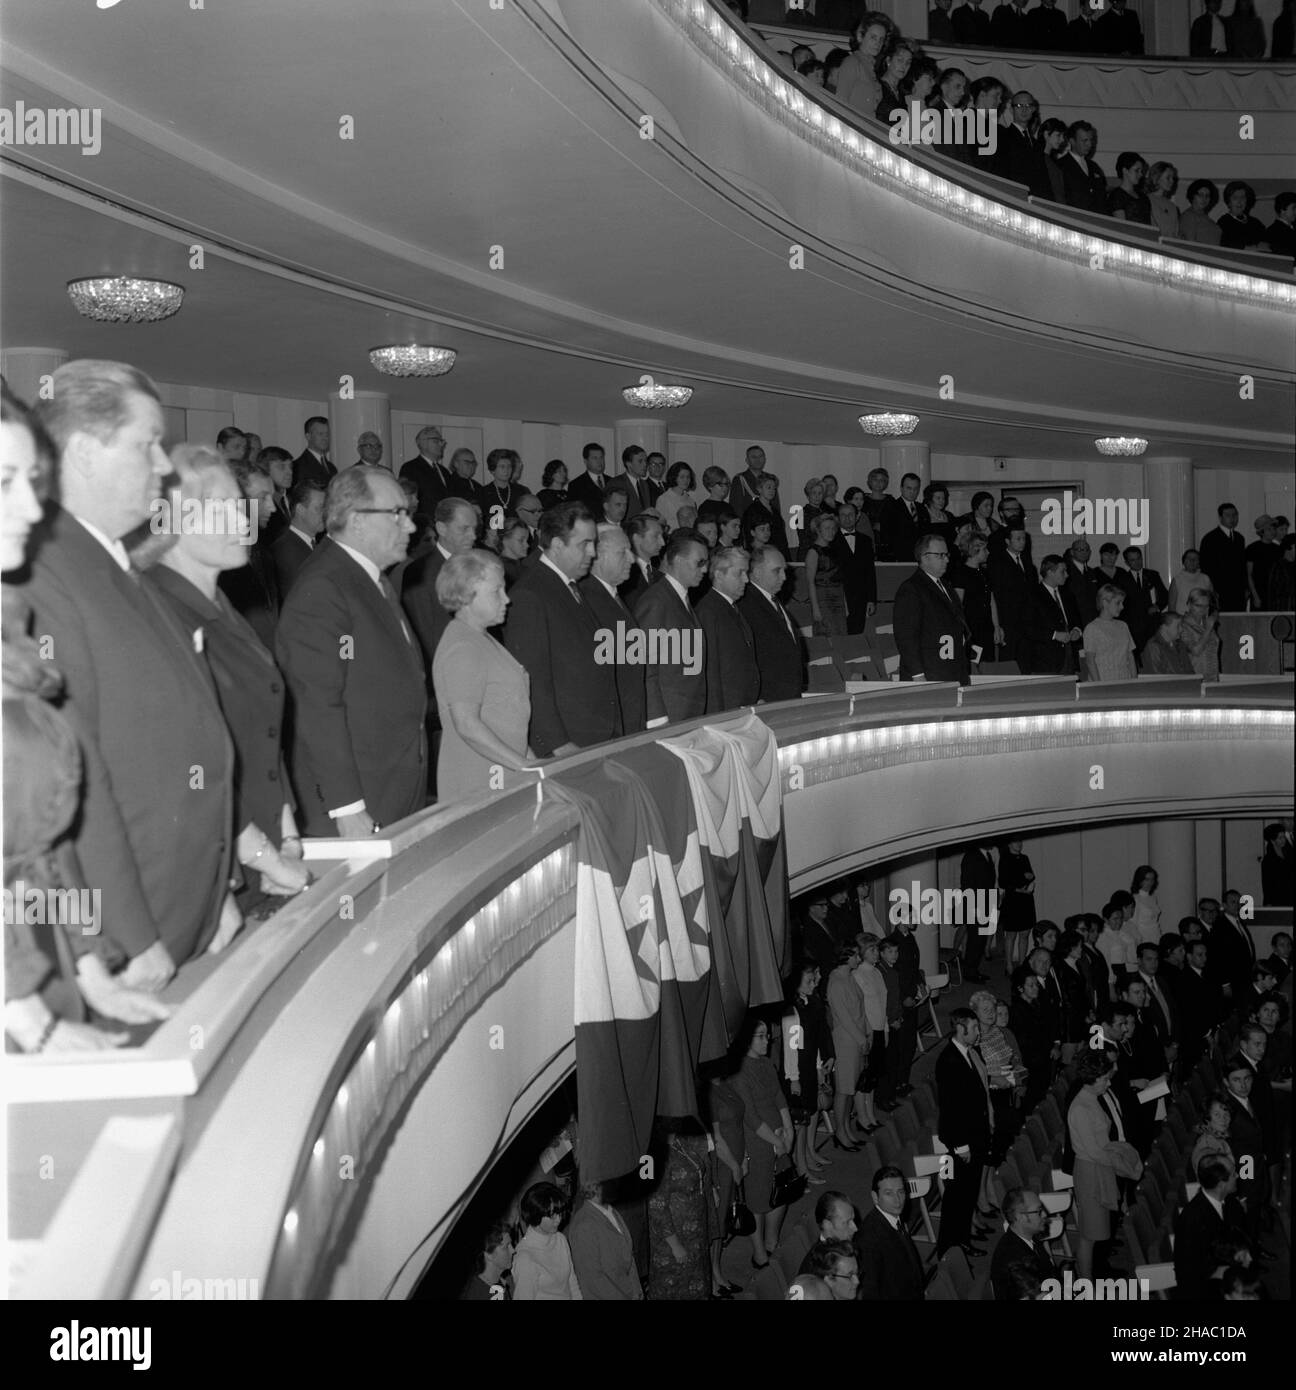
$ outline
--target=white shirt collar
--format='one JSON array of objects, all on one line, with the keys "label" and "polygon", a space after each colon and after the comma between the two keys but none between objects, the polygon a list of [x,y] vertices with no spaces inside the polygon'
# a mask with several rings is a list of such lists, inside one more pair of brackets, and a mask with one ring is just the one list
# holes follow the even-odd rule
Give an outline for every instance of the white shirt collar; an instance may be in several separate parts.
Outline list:
[{"label": "white shirt collar", "polygon": [[75,517],[78,522],[106,551],[123,572],[129,572],[131,567],[128,552],[120,539],[111,539],[91,523],[80,517]]},{"label": "white shirt collar", "polygon": [[540,563],[546,566],[556,574],[565,587],[570,588],[573,581],[565,574],[561,570],[546,554],[542,553],[540,559]]},{"label": "white shirt collar", "polygon": [[446,562],[452,558],[452,553],[445,549],[439,540],[436,543],[436,548],[443,558]]},{"label": "white shirt collar", "polygon": [[969,1063],[969,1065],[973,1065],[970,1060],[970,1048],[959,1042],[955,1036],[951,1040],[956,1048]]},{"label": "white shirt collar", "polygon": [[382,587],[380,570],[376,564],[366,556],[343,542],[339,541],[334,537],[335,543],[353,559],[371,579],[381,592]]},{"label": "white shirt collar", "polygon": [[326,455],[307,446],[307,451],[322,463],[325,459]]},{"label": "white shirt collar", "polygon": [[315,544],[314,538],[303,531],[295,525],[290,525],[290,531],[297,535],[313,549]]},{"label": "white shirt collar", "polygon": [[727,602],[733,608],[735,601],[727,595],[720,591],[712,584],[712,591]]},{"label": "white shirt collar", "polygon": [[879,1206],[875,1206],[875,1210],[886,1220],[893,1230],[898,1232],[900,1225],[899,1218],[891,1215],[885,1211]]},{"label": "white shirt collar", "polygon": [[617,594],[616,588],[600,576],[595,575],[594,577],[605,589],[611,597],[616,598]]},{"label": "white shirt collar", "polygon": [[1224,1213],[1224,1204],[1203,1188],[1202,1194],[1215,1210],[1219,1216],[1223,1219]]},{"label": "white shirt collar", "polygon": [[682,600],[686,607],[691,607],[688,597],[688,592],[680,583],[676,578],[668,573],[663,572],[663,577],[673,588]]}]

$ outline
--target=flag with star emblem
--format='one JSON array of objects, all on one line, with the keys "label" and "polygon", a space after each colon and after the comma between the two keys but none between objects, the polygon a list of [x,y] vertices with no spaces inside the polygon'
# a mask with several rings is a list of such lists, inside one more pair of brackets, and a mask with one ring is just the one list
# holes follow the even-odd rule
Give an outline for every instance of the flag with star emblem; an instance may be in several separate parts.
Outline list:
[{"label": "flag with star emblem", "polygon": [[[749,731],[747,752],[717,733],[709,769],[694,769],[676,750],[648,743],[547,782],[546,789],[575,807],[580,816],[574,999],[581,1169],[592,1179],[616,1177],[636,1169],[649,1147],[654,1116],[695,1116],[697,1065],[726,1052],[748,1006],[780,1000],[786,878],[777,812],[778,779],[773,779],[775,833],[770,837],[769,789],[753,789],[748,756],[757,741]],[[734,802],[728,840],[711,828],[704,846],[690,778],[708,778],[707,804],[713,808]],[[764,807],[760,844],[751,834],[753,805]],[[756,924],[755,942],[732,938]],[[766,897],[778,904],[773,928]],[[759,882],[742,883],[745,874],[758,874]]]}]

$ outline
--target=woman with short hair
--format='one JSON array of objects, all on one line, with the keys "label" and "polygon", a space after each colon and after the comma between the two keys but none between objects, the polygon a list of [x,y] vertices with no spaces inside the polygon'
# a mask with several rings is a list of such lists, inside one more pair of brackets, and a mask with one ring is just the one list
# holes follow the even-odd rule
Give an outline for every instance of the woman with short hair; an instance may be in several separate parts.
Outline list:
[{"label": "woman with short hair", "polygon": [[1177,167],[1167,161],[1158,161],[1151,166],[1147,177],[1148,201],[1153,223],[1162,236],[1176,238],[1180,236],[1180,214],[1174,199],[1179,177]]},{"label": "woman with short hair", "polygon": [[1196,1181],[1200,1163],[1208,1157],[1222,1158],[1233,1165],[1234,1157],[1229,1139],[1231,1112],[1228,1097],[1222,1092],[1216,1091],[1207,1100],[1205,1117],[1197,1127],[1196,1136],[1189,1163],[1190,1172]]},{"label": "woman with short hair", "polygon": [[1194,671],[1207,681],[1218,681],[1220,677],[1220,638],[1218,628],[1218,612],[1213,591],[1201,588],[1190,590],[1181,630],[1182,639],[1190,655]]},{"label": "woman with short hair", "polygon": [[1162,910],[1155,893],[1159,883],[1159,876],[1153,866],[1144,864],[1137,867],[1132,878],[1131,889],[1135,902],[1135,914],[1132,924],[1140,943],[1158,944],[1162,935],[1161,926]]},{"label": "woman with short hair", "polygon": [[1143,190],[1143,184],[1147,171],[1147,162],[1135,151],[1124,151],[1118,157],[1116,163],[1118,186],[1109,195],[1109,212],[1116,218],[1144,225],[1152,225],[1152,216],[1149,201]]},{"label": "woman with short hair", "polygon": [[[888,1032],[887,1025],[887,987],[879,969],[881,937],[865,931],[857,938],[861,961],[852,976],[864,999],[865,1022],[870,1036],[870,1043],[856,1088],[857,1105],[856,1114],[866,1134],[880,1127],[874,1107],[874,1097],[877,1086],[882,1078]],[[859,1116],[858,1109],[862,1102],[863,1116]]]},{"label": "woman with short hair", "polygon": [[521,1199],[520,1214],[525,1231],[514,1252],[512,1268],[515,1301],[558,1301],[581,1300],[582,1296],[567,1240],[560,1230],[567,1213],[567,1199],[554,1183],[542,1182],[530,1187]]},{"label": "woman with short hair", "polygon": [[833,1057],[832,1035],[824,1002],[818,992],[821,975],[819,964],[810,959],[801,968],[796,989],[784,1018],[784,1077],[790,1095],[789,1108],[795,1127],[795,1163],[798,1171],[814,1185],[823,1185],[824,1180],[814,1176],[826,1166],[819,1158],[810,1140],[817,1123],[820,1079],[830,1067]]},{"label": "woman with short hair", "polygon": [[[656,510],[666,525],[672,529],[686,525],[692,525],[700,512],[691,496],[696,486],[695,476],[689,464],[678,460],[669,469],[666,475],[666,489],[658,500]],[[693,521],[687,522],[680,520],[680,509],[687,505],[693,510]]]},{"label": "woman with short hair", "polygon": [[1075,1065],[1080,1088],[1067,1113],[1067,1126],[1074,1156],[1074,1186],[1077,1229],[1076,1252],[1077,1277],[1093,1278],[1095,1244],[1110,1239],[1112,1232],[1112,1214],[1122,1208],[1120,1179],[1140,1179],[1143,1167],[1137,1151],[1129,1142],[1111,1139],[1112,1115],[1101,1103],[1100,1097],[1109,1090],[1114,1073],[1114,1065],[1104,1051],[1085,1049]]},{"label": "woman with short hair", "polygon": [[872,1036],[867,1017],[864,998],[853,975],[862,960],[858,948],[853,945],[841,948],[827,984],[827,1001],[830,1013],[834,1056],[834,1114],[835,1126],[834,1143],[836,1147],[854,1151],[861,1140],[851,1129],[852,1106],[856,1096],[862,1064],[870,1049]]},{"label": "woman with short hair", "polygon": [[779,1159],[792,1153],[794,1135],[790,1112],[769,1054],[772,1028],[758,1016],[751,1029],[744,1057],[729,1084],[743,1102],[745,1142],[750,1163],[744,1189],[749,1207],[758,1220],[752,1237],[754,1269],[764,1269],[777,1245],[787,1207],[771,1208],[772,1187]]},{"label": "woman with short hair", "polygon": [[[917,45],[897,33],[892,36],[879,59],[877,70],[881,93],[876,109],[876,117],[883,122],[889,122],[893,110],[905,110],[905,102],[901,95],[901,89],[909,74],[919,51]],[[935,86],[935,74],[933,73],[931,87]]]},{"label": "woman with short hair", "polygon": [[[997,619],[997,604],[987,576],[989,545],[983,536],[972,534],[967,537],[961,563],[952,566],[947,578],[959,597],[969,629],[971,647],[981,648],[981,662],[995,661],[996,645],[1002,642],[1003,634]],[[977,661],[974,670],[981,665]]]},{"label": "woman with short hair", "polygon": [[891,19],[879,12],[870,11],[862,15],[851,33],[849,41],[851,52],[837,69],[836,92],[838,99],[861,115],[874,119],[883,94],[876,67],[894,29]]},{"label": "woman with short hair", "polygon": [[1090,681],[1122,681],[1136,678],[1135,646],[1129,627],[1119,618],[1125,603],[1125,592],[1113,584],[1104,584],[1097,591],[1098,616],[1085,626],[1082,637],[1087,671]]},{"label": "woman with short hair", "polygon": [[545,510],[567,501],[568,470],[562,459],[553,459],[546,464],[542,474],[542,487],[537,496]]},{"label": "woman with short hair", "polygon": [[475,550],[448,559],[436,578],[437,601],[453,616],[437,645],[432,672],[443,729],[437,767],[438,802],[445,803],[517,785],[519,778],[504,778],[504,771],[521,773],[537,762],[526,740],[531,711],[528,673],[488,631],[502,623],[508,606],[503,562],[487,552]]},{"label": "woman with short hair", "polygon": [[1221,245],[1222,235],[1219,225],[1209,214],[1219,200],[1219,189],[1210,179],[1197,179],[1189,185],[1186,194],[1188,206],[1180,211],[1178,236],[1183,239],[1210,246]]},{"label": "woman with short hair", "polygon": [[1251,214],[1256,202],[1255,190],[1244,181],[1236,180],[1227,184],[1222,195],[1226,208],[1217,220],[1221,238],[1220,245],[1225,248],[1240,249],[1267,250],[1266,230],[1263,224]]},{"label": "woman with short hair", "polygon": [[828,512],[816,515],[811,525],[812,544],[805,551],[805,574],[813,621],[813,633],[818,636],[844,636],[847,632],[847,604],[839,562],[832,545],[837,532],[836,517]]}]

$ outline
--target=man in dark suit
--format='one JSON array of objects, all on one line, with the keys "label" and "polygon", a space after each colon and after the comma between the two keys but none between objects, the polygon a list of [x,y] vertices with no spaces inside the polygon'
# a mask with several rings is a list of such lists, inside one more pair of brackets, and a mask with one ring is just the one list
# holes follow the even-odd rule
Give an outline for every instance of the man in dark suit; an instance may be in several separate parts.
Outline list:
[{"label": "man in dark suit", "polygon": [[898,1167],[887,1165],[878,1169],[872,1180],[872,1209],[861,1223],[854,1237],[860,1280],[859,1298],[866,1301],[920,1301],[923,1297],[925,1278],[922,1259],[904,1221],[904,1210],[908,1195],[907,1179]]},{"label": "man in dark suit", "polygon": [[[761,446],[748,446],[745,454],[746,468],[735,476],[730,486],[729,504],[740,519],[750,503],[760,498],[760,485],[765,472],[766,455]],[[776,515],[782,515],[781,503],[778,502],[776,493],[774,511]]]},{"label": "man in dark suit", "polygon": [[1174,1224],[1175,1301],[1200,1302],[1219,1298],[1216,1270],[1232,1262],[1232,1248],[1238,1245],[1251,1247],[1246,1227],[1246,1215],[1236,1194],[1238,1186],[1236,1169],[1230,1158],[1211,1154],[1198,1165],[1199,1192],[1177,1214]]},{"label": "man in dark suit", "polygon": [[308,834],[362,839],[424,807],[427,787],[426,696],[422,658],[416,636],[384,571],[401,560],[414,529],[404,490],[389,470],[362,465],[345,470],[328,488],[325,516],[327,536],[299,572],[276,635],[276,652],[292,701],[291,773]]},{"label": "man in dark suit", "polygon": [[289,498],[290,524],[272,543],[270,551],[281,603],[288,595],[302,567],[313,551],[317,538],[323,529],[326,490],[313,479],[308,479],[290,489]]},{"label": "man in dark suit", "polygon": [[893,555],[900,561],[905,561],[913,552],[916,541],[929,530],[930,520],[924,504],[918,500],[922,480],[916,474],[908,473],[901,478],[899,498],[888,497],[883,505],[882,525]]},{"label": "man in dark suit", "polygon": [[1185,968],[1178,983],[1177,995],[1180,1015],[1181,1065],[1185,1072],[1198,1061],[1206,1045],[1206,1036],[1219,1022],[1224,1010],[1223,995],[1208,963],[1209,945],[1203,940],[1189,944]]},{"label": "man in dark suit", "polygon": [[990,39],[991,45],[998,50],[1027,48],[1027,18],[1026,14],[1027,0],[1005,0],[996,7],[991,16]]},{"label": "man in dark suit", "polygon": [[1142,548],[1130,545],[1123,552],[1130,583],[1124,614],[1139,653],[1159,627],[1160,615],[1167,610],[1169,601],[1168,592],[1162,578],[1156,571],[1145,567]]},{"label": "man in dark suit", "polygon": [[1082,537],[1076,539],[1063,557],[1066,563],[1066,578],[1063,588],[1070,601],[1078,624],[1082,629],[1097,617],[1097,592],[1099,584],[1096,578],[1097,570],[1089,564],[1091,549],[1088,541]]},{"label": "man in dark suit", "polygon": [[1079,668],[1078,651],[1083,629],[1064,589],[1068,568],[1062,557],[1054,554],[1042,558],[1040,582],[1034,586],[1022,616],[1022,636],[1017,657],[1023,674],[1076,674]]},{"label": "man in dark suit", "polygon": [[976,47],[990,47],[991,20],[982,8],[983,0],[965,0],[965,3],[957,7],[951,14],[951,22],[959,44]]},{"label": "man in dark suit", "polygon": [[1004,633],[1004,654],[1006,659],[1021,662],[1020,650],[1024,644],[1027,615],[1032,603],[1036,586],[1034,570],[1025,553],[1027,536],[1024,526],[1014,525],[1007,533],[1006,544],[1001,552],[992,548],[988,565],[990,586],[996,602],[1000,625]]},{"label": "man in dark suit", "polygon": [[647,635],[650,659],[646,668],[648,729],[695,717],[707,710],[707,684],[704,634],[689,600],[689,590],[700,583],[708,568],[708,550],[704,537],[689,528],[674,530],[663,553],[660,580],[638,593],[632,606],[637,622]]},{"label": "man in dark suit", "polygon": [[[1108,209],[1107,178],[1093,157],[1097,142],[1096,128],[1086,121],[1075,121],[1068,128],[1068,151],[1059,157],[1058,162],[1062,175],[1065,199],[1068,206],[1104,215]],[[1082,7],[1080,20],[1072,21],[1071,30],[1081,23],[1087,31],[1092,27],[1082,18],[1088,11]]]},{"label": "man in dark suit", "polygon": [[1057,1277],[1057,1271],[1047,1245],[1042,1236],[1048,1225],[1048,1215],[1037,1192],[1013,1187],[1006,1192],[1001,1210],[1009,1226],[995,1247],[992,1257],[990,1275],[996,1301],[1016,1302],[1021,1298],[1014,1281],[1014,1272],[1023,1269],[1039,1281]]},{"label": "man in dark suit", "polygon": [[641,513],[625,522],[623,526],[631,545],[631,569],[619,592],[623,600],[631,606],[640,592],[659,580],[661,574],[656,564],[665,544],[661,520],[654,515],[645,515]]},{"label": "man in dark suit", "polygon": [[647,471],[646,478],[652,505],[654,508],[666,490],[665,476],[667,468],[665,455],[659,452],[652,452],[647,455],[646,460]]},{"label": "man in dark suit", "polygon": [[1245,550],[1245,542],[1238,529],[1239,511],[1233,504],[1226,502],[1217,507],[1219,525],[1202,538],[1199,548],[1201,569],[1209,576],[1214,586],[1221,611],[1245,612],[1247,592]]},{"label": "man in dark suit", "polygon": [[[607,522],[598,526],[595,555],[590,571],[577,585],[592,609],[601,631],[616,632],[620,624],[628,643],[638,626],[629,607],[618,593],[618,586],[624,582],[632,566],[630,543],[621,527]],[[646,728],[646,671],[643,662],[618,661],[614,667],[622,730],[625,736],[641,732]]]},{"label": "man in dark suit", "polygon": [[1052,198],[1052,188],[1046,168],[1042,140],[1030,130],[1030,120],[1038,110],[1038,103],[1029,91],[1017,91],[1011,98],[1012,123],[999,131],[998,146],[993,160],[995,173],[1001,177],[1026,185],[1032,195],[1041,198]]},{"label": "man in dark suit", "polygon": [[1239,1166],[1237,1193],[1246,1210],[1245,1228],[1253,1241],[1258,1241],[1262,1218],[1269,1199],[1269,1157],[1266,1146],[1265,1127],[1253,1097],[1256,1069],[1249,1059],[1234,1054],[1223,1066],[1223,1092],[1230,1111],[1229,1142],[1232,1153]]},{"label": "man in dark suit", "polygon": [[867,620],[876,610],[877,587],[874,548],[871,538],[856,532],[859,511],[854,504],[842,502],[837,505],[838,531],[829,548],[837,561],[847,601],[847,630],[849,634],[861,634],[865,631]]},{"label": "man in dark suit", "polygon": [[[969,847],[962,856],[960,868],[960,889],[972,890],[978,894],[992,894],[996,887],[996,868],[990,844]],[[979,972],[987,938],[980,933],[975,922],[967,924],[963,955],[963,974],[965,980],[976,983],[982,982],[987,978]],[[983,901],[979,895],[975,901]]]},{"label": "man in dark suit", "polygon": [[1080,54],[1091,54],[1105,52],[1104,40],[1096,22],[1098,12],[1084,4],[1080,6],[1077,18],[1070,21],[1067,31],[1067,51]]},{"label": "man in dark suit", "polygon": [[258,450],[256,459],[248,458],[259,469],[267,473],[273,484],[273,510],[270,522],[263,528],[266,544],[271,546],[291,523],[290,508],[288,494],[294,482],[294,462],[288,451],[277,446],[270,446]]},{"label": "man in dark suit", "polygon": [[1145,988],[1146,1003],[1142,1011],[1153,1024],[1163,1048],[1167,1069],[1174,1069],[1178,1054],[1177,1039],[1181,1032],[1181,1021],[1178,1014],[1178,1006],[1170,984],[1169,973],[1163,978],[1160,945],[1144,941],[1138,948],[1138,975],[1132,978],[1141,980]]},{"label": "man in dark suit", "polygon": [[505,646],[529,672],[531,697],[530,745],[539,757],[560,757],[619,736],[622,730],[615,661],[599,660],[607,645],[599,640],[600,621],[576,583],[589,572],[596,552],[597,524],[584,504],[569,501],[542,514],[540,525],[540,555],[513,587],[504,636]]},{"label": "man in dark suit", "polygon": [[717,551],[710,565],[712,585],[697,604],[696,613],[703,630],[706,658],[707,714],[716,714],[755,705],[759,699],[760,680],[754,638],[749,624],[737,606],[749,584],[749,556],[740,549],[725,547]]},{"label": "man in dark suit", "polygon": [[928,43],[935,45],[944,45],[957,43],[957,39],[950,16],[951,0],[936,0],[928,12]]},{"label": "man in dark suit", "polygon": [[1026,48],[1040,52],[1062,52],[1067,50],[1067,20],[1065,14],[1057,8],[1057,0],[1042,0],[1026,17]]},{"label": "man in dark suit", "polygon": [[99,891],[101,933],[128,962],[118,981],[130,987],[159,991],[182,964],[204,950],[220,950],[242,921],[226,904],[233,841],[232,798],[234,755],[210,677],[193,639],[128,559],[121,537],[158,515],[159,482],[172,468],[161,446],[165,425],[156,389],[146,376],[123,363],[77,360],[58,367],[39,413],[57,448],[58,504],[48,503],[44,525],[37,530],[30,579],[22,591],[33,609],[33,628],[64,680],[64,712],[77,736],[84,760],[84,793],[70,837],[86,882]]},{"label": "man in dark suit", "polygon": [[421,428],[416,437],[417,455],[403,463],[399,471],[400,477],[414,482],[418,492],[418,516],[424,525],[430,525],[437,502],[449,495],[459,495],[452,491],[453,473],[441,463],[447,444],[440,429],[433,424]]},{"label": "man in dark suit", "polygon": [[218,578],[219,587],[234,607],[249,623],[267,649],[272,651],[281,602],[270,546],[273,534],[269,527],[273,514],[273,484],[268,473],[241,461],[231,465],[231,470],[242,494],[257,511],[256,536],[247,553],[247,563],[240,567],[223,571]]},{"label": "man in dark suit", "polygon": [[329,458],[329,451],[331,434],[328,420],[324,417],[317,416],[308,418],[304,427],[306,446],[294,462],[294,482],[300,482],[308,478],[316,480],[325,488],[338,471]]},{"label": "man in dark suit", "polygon": [[1259,1023],[1250,1022],[1243,1024],[1238,1034],[1236,1059],[1241,1060],[1251,1069],[1252,1077],[1249,1101],[1260,1130],[1266,1162],[1269,1168],[1268,1192],[1272,1194],[1278,1190],[1281,1180],[1281,1166],[1283,1155],[1278,1107],[1269,1073],[1262,1065],[1269,1043],[1268,1035]]},{"label": "man in dark suit", "polygon": [[626,520],[631,519],[644,510],[653,508],[661,494],[661,490],[656,489],[647,474],[647,454],[640,446],[627,446],[622,452],[623,474],[609,480],[608,486],[625,492],[628,498]]},{"label": "man in dark suit", "polygon": [[1142,56],[1144,51],[1144,40],[1138,15],[1127,9],[1127,0],[1109,0],[1109,8],[1096,22],[1097,36],[1102,44],[1102,52],[1119,56]]},{"label": "man in dark suit", "polygon": [[759,701],[769,703],[800,698],[806,687],[806,653],[803,639],[777,596],[785,584],[787,558],[773,545],[757,545],[752,548],[747,589],[737,606],[752,632],[760,680]]},{"label": "man in dark suit", "polygon": [[898,588],[894,605],[894,635],[900,655],[900,680],[954,681],[970,686],[969,629],[956,593],[943,582],[950,555],[945,537],[931,533],[922,537],[914,549],[918,567]]},{"label": "man in dark suit", "polygon": [[1225,997],[1231,1001],[1234,1007],[1245,998],[1251,978],[1251,972],[1257,958],[1254,941],[1249,930],[1240,918],[1240,896],[1236,890],[1226,889],[1223,898],[1223,907],[1210,929],[1207,939],[1215,976],[1224,987]]},{"label": "man in dark suit", "polygon": [[1122,618],[1128,621],[1126,617],[1130,610],[1131,604],[1137,602],[1137,592],[1131,575],[1119,565],[1120,549],[1115,543],[1107,542],[1100,547],[1099,556],[1100,563],[1094,575],[1094,580],[1100,590],[1105,584],[1116,588],[1124,595],[1125,603],[1121,612]]},{"label": "man in dark suit", "polygon": [[951,1035],[935,1064],[935,1074],[938,1096],[938,1136],[954,1158],[954,1175],[946,1182],[937,1247],[938,1256],[959,1245],[969,1254],[983,1253],[971,1245],[972,1222],[980,1181],[993,1130],[993,1119],[985,1064],[976,1045],[980,1037],[978,1020],[969,1008],[955,1008],[950,1014]]},{"label": "man in dark suit", "polygon": [[1227,35],[1224,23],[1220,16],[1222,0],[1205,0],[1205,12],[1190,25],[1190,56],[1194,58],[1207,58],[1224,57],[1227,53]]},{"label": "man in dark suit", "polygon": [[1150,1006],[1150,991],[1139,973],[1126,974],[1118,989],[1119,997],[1135,1009],[1135,1027],[1129,1040],[1131,1049],[1130,1065],[1132,1072],[1130,1080],[1136,1091],[1168,1074],[1167,1037],[1163,1034],[1158,1014]]},{"label": "man in dark suit", "polygon": [[605,473],[606,465],[604,448],[591,441],[583,447],[582,454],[586,471],[570,481],[567,492],[567,501],[582,503],[591,513],[596,523],[603,521],[603,497],[610,483]]}]

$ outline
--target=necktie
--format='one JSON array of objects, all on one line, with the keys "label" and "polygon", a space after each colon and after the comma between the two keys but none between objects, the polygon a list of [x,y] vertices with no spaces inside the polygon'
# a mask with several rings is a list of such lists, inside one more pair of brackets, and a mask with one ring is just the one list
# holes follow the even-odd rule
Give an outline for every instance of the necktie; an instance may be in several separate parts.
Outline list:
[{"label": "necktie", "polygon": [[585,606],[585,601],[582,596],[577,585],[574,581],[568,581],[568,586],[577,603],[583,607]]},{"label": "necktie", "polygon": [[403,612],[399,599],[393,586],[385,576],[380,576],[380,588],[384,597],[395,613],[398,623],[407,642],[411,640],[410,635],[405,623]]},{"label": "necktie", "polygon": [[1023,568],[1021,557],[1019,553],[1013,551],[1013,558],[1019,570]]},{"label": "necktie", "polygon": [[986,1067],[983,1059],[978,1049],[974,1046],[969,1052],[973,1067],[982,1086],[986,1101],[987,1113],[991,1131],[994,1129],[994,1121],[993,1108],[990,1096]]},{"label": "necktie", "polygon": [[1063,626],[1066,627],[1066,612],[1064,603],[1059,589],[1052,589],[1053,595],[1063,618]]},{"label": "necktie", "polygon": [[771,597],[770,601],[784,621],[787,630],[795,642],[796,639],[796,632],[786,611],[776,598]]},{"label": "necktie", "polygon": [[604,480],[602,475],[594,475],[596,485],[599,491],[604,491]]}]

